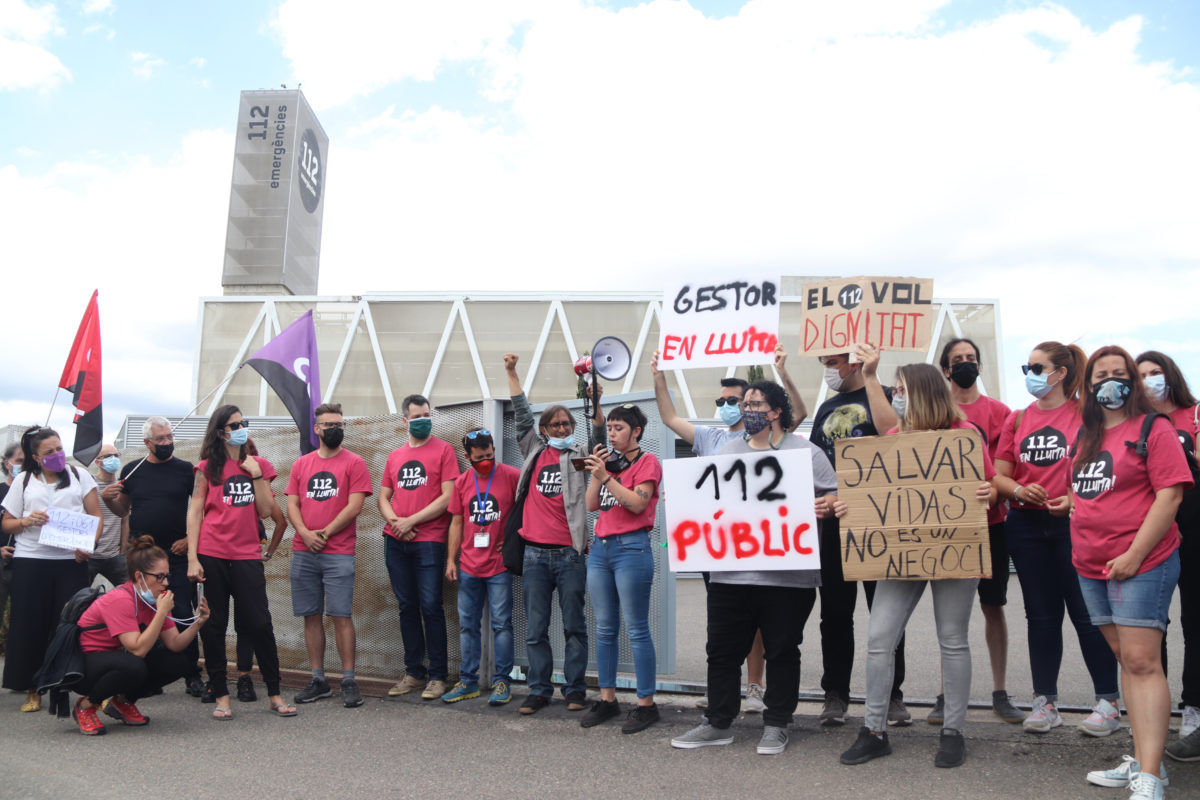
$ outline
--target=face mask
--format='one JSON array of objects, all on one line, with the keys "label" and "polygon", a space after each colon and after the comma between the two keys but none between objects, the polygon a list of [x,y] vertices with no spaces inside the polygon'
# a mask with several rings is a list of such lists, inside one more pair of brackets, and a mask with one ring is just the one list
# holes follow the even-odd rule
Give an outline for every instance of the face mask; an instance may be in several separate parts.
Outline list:
[{"label": "face mask", "polygon": [[831,391],[840,392],[845,380],[841,375],[838,368],[828,367],[824,369],[824,380]]},{"label": "face mask", "polygon": [[432,419],[428,417],[423,417],[410,420],[408,423],[408,428],[411,436],[418,439],[424,439],[430,436],[432,429]]},{"label": "face mask", "polygon": [[1054,387],[1048,383],[1048,373],[1037,375],[1031,372],[1025,375],[1025,380],[1027,391],[1036,398],[1040,399],[1046,396],[1051,390]]},{"label": "face mask", "polygon": [[1132,380],[1125,378],[1108,378],[1093,388],[1097,402],[1106,409],[1113,410],[1119,410],[1124,406],[1132,390]]},{"label": "face mask", "polygon": [[742,414],[742,419],[745,431],[752,436],[760,432],[768,427],[770,423],[766,416],[768,412],[759,410],[745,410]]},{"label": "face mask", "polygon": [[739,422],[742,418],[742,413],[739,407],[736,403],[727,403],[718,409],[719,416],[723,423],[731,427]]},{"label": "face mask", "polygon": [[574,444],[574,432],[570,436],[561,438],[551,437],[547,437],[547,444],[551,447],[560,450],[566,450],[571,448]]},{"label": "face mask", "polygon": [[65,452],[60,451],[42,458],[42,465],[44,469],[53,472],[59,472],[66,468],[66,456]]},{"label": "face mask", "polygon": [[951,372],[950,377],[953,382],[963,389],[967,389],[974,385],[979,375],[979,368],[977,363],[973,362],[960,362],[951,366]]},{"label": "face mask", "polygon": [[11,464],[11,474],[13,479],[16,479],[21,473],[23,469],[23,464]]},{"label": "face mask", "polygon": [[479,461],[471,462],[471,465],[478,475],[485,477],[491,474],[495,466],[495,459],[485,459]]},{"label": "face mask", "polygon": [[249,437],[249,432],[248,428],[242,427],[230,433],[228,441],[230,445],[239,446],[245,445]]},{"label": "face mask", "polygon": [[1161,402],[1167,400],[1169,393],[1169,387],[1166,382],[1165,376],[1160,374],[1147,377],[1144,381],[1145,388],[1149,396],[1153,399]]},{"label": "face mask", "polygon": [[146,586],[144,579],[143,579],[142,584],[144,588],[137,589],[137,592],[140,598],[146,603],[151,606],[157,606],[157,598]]},{"label": "face mask", "polygon": [[167,444],[157,444],[153,445],[154,454],[156,459],[160,461],[167,461],[172,457],[174,448],[174,443]]},{"label": "face mask", "polygon": [[897,416],[903,419],[907,409],[907,394],[894,394],[891,403],[893,409]]},{"label": "face mask", "polygon": [[102,468],[107,472],[111,474],[116,474],[120,467],[120,460],[118,456],[109,456],[104,458],[101,464]]},{"label": "face mask", "polygon": [[344,437],[344,429],[336,428],[328,428],[321,431],[320,437],[325,446],[331,449],[336,449],[342,444]]}]

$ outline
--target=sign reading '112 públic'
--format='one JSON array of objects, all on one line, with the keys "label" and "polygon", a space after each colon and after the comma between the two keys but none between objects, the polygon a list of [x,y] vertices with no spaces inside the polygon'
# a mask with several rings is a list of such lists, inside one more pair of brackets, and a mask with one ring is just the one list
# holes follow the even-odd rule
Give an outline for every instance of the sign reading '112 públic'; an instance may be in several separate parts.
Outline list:
[{"label": "sign reading '112 p\u00fablic'", "polygon": [[815,512],[811,453],[801,449],[668,460],[663,465],[669,563],[671,571],[797,570],[820,569],[820,552]]},{"label": "sign reading '112 p\u00fablic'", "polygon": [[889,350],[925,352],[929,347],[936,311],[933,301],[933,279],[902,277],[854,277],[804,284],[803,293],[800,355],[819,356],[854,352],[855,345],[869,344]]},{"label": "sign reading '112 p\u00fablic'", "polygon": [[773,363],[779,331],[779,277],[770,278],[737,276],[733,279],[707,283],[694,282],[668,287],[664,295],[658,365],[661,370],[701,367],[722,367]]}]

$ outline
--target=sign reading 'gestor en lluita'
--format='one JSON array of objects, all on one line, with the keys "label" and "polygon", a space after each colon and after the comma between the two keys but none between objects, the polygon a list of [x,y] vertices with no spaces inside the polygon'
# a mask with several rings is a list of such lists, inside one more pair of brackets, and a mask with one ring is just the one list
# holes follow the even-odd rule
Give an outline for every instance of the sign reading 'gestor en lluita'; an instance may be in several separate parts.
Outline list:
[{"label": "sign reading 'gestor en lluita'", "polygon": [[846,580],[910,579],[919,580],[991,576],[991,561],[985,504],[976,499],[976,490],[985,479],[982,438],[974,428],[842,439],[835,443],[839,498],[850,508],[840,522],[842,567]]},{"label": "sign reading 'gestor en lluita'", "polygon": [[700,367],[721,367],[772,363],[779,332],[779,278],[736,275],[717,282],[691,282],[668,286],[664,294],[659,345],[659,368],[664,370]]}]

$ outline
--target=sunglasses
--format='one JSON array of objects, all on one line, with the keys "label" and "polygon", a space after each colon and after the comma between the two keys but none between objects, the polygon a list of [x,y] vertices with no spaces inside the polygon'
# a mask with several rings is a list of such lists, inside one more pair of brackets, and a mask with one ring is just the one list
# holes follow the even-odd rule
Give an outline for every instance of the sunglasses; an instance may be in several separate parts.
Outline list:
[{"label": "sunglasses", "polygon": [[478,429],[478,430],[467,432],[464,437],[469,440],[473,440],[482,437],[491,437],[491,432],[486,429]]},{"label": "sunglasses", "polygon": [[1027,375],[1031,372],[1035,375],[1040,375],[1044,372],[1053,372],[1058,368],[1052,365],[1038,363],[1033,364],[1026,364],[1021,366],[1022,373]]},{"label": "sunglasses", "polygon": [[243,420],[243,421],[227,423],[226,427],[231,431],[235,431],[242,428],[249,428],[251,423],[247,420]]},{"label": "sunglasses", "polygon": [[735,406],[739,406],[741,402],[741,398],[737,397],[728,397],[730,398],[720,397],[715,400],[715,405],[719,408],[727,404]]}]

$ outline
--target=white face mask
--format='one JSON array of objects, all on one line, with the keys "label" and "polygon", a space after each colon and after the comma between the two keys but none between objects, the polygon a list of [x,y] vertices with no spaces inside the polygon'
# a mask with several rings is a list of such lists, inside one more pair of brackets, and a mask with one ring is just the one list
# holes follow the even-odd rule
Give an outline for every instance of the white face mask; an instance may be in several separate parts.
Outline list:
[{"label": "white face mask", "polygon": [[839,368],[829,367],[824,368],[824,380],[828,387],[833,391],[840,392],[844,384],[845,380],[840,373]]},{"label": "white face mask", "polygon": [[1148,376],[1144,381],[1144,385],[1147,392],[1152,399],[1160,402],[1166,400],[1169,395],[1169,387],[1163,374]]}]

